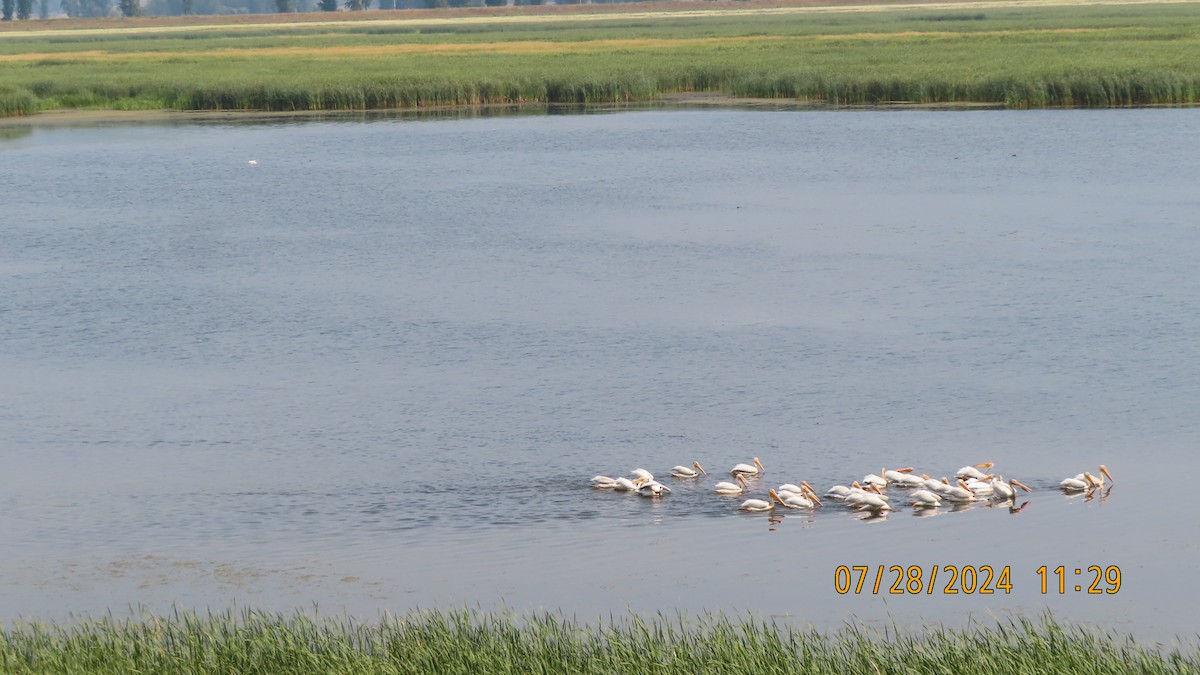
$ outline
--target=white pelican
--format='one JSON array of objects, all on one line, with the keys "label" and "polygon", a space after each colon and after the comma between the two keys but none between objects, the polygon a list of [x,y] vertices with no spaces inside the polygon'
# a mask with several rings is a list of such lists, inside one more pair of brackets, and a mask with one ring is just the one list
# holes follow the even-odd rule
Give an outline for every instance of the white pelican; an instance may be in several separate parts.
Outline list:
[{"label": "white pelican", "polygon": [[887,479],[875,474],[866,474],[861,481],[862,485],[869,486],[877,486],[881,488],[886,487],[888,483]]},{"label": "white pelican", "polygon": [[[892,510],[891,506],[880,494],[866,490],[854,491],[845,499],[846,503],[864,510],[876,512]],[[875,490],[879,490],[876,486]]]},{"label": "white pelican", "polygon": [[796,494],[803,494],[808,491],[815,491],[810,484],[802,480],[800,485],[788,483],[779,486],[776,490],[779,492],[790,492]]},{"label": "white pelican", "polygon": [[1080,491],[1088,489],[1091,487],[1090,483],[1085,479],[1079,479],[1071,477],[1062,480],[1059,485],[1064,491]]},{"label": "white pelican", "polygon": [[635,468],[631,473],[634,482],[639,484],[645,482],[653,482],[655,479],[652,473],[645,469],[641,468]]},{"label": "white pelican", "polygon": [[916,487],[922,484],[923,479],[912,474],[913,468],[906,468],[894,470],[888,470],[885,468],[882,474],[883,478],[890,483],[903,487]]},{"label": "white pelican", "polygon": [[616,479],[608,476],[598,475],[591,478],[591,485],[593,488],[604,489],[611,489],[615,487]]},{"label": "white pelican", "polygon": [[759,512],[760,511],[768,511],[774,509],[774,502],[752,498],[744,501],[738,508],[738,510]]},{"label": "white pelican", "polygon": [[[1115,482],[1105,465],[1099,465],[1099,475],[1093,475],[1095,482],[1095,487],[1102,487],[1105,482],[1105,477],[1107,477],[1109,481]],[[1073,477],[1077,480],[1086,480],[1085,477],[1086,472],[1075,475],[1077,476]]]},{"label": "white pelican", "polygon": [[729,495],[734,495],[743,493],[749,485],[743,475],[735,475],[735,482],[729,482],[725,481],[719,482],[714,486],[714,492],[718,494]]},{"label": "white pelican", "polygon": [[811,509],[822,504],[811,490],[805,490],[800,493],[791,493],[787,492],[781,493],[774,490],[769,490],[769,496],[783,506],[796,509]]},{"label": "white pelican", "polygon": [[612,487],[612,489],[619,491],[633,491],[637,489],[638,484],[626,477],[619,477],[614,480]]},{"label": "white pelican", "polygon": [[994,476],[991,481],[991,485],[993,489],[993,497],[1004,500],[1013,499],[1016,494],[1016,489],[1019,488],[1027,492],[1032,492],[1032,489],[1022,483],[1013,479],[1006,481],[1000,476]]},{"label": "white pelican", "polygon": [[911,493],[908,497],[912,500],[911,505],[917,508],[934,508],[941,505],[941,501],[938,495],[926,489],[920,489]]},{"label": "white pelican", "polygon": [[754,457],[751,464],[740,463],[736,465],[731,469],[730,473],[735,476],[742,475],[756,476],[761,472],[765,473],[765,469],[758,457]]},{"label": "white pelican", "polygon": [[707,473],[698,461],[694,461],[690,467],[688,466],[679,465],[672,468],[671,475],[677,478],[694,478]]},{"label": "white pelican", "polygon": [[882,500],[887,501],[891,498],[884,493],[882,488],[877,485],[863,486],[856,481],[851,484],[850,491],[851,494],[866,494],[877,497]]},{"label": "white pelican", "polygon": [[1103,480],[1086,471],[1082,474],[1082,478],[1076,477],[1064,479],[1060,484],[1060,488],[1068,492],[1090,490],[1094,489],[1103,485]]},{"label": "white pelican", "polygon": [[942,492],[941,496],[948,501],[956,503],[964,503],[981,500],[967,486],[960,478],[958,486],[950,486]]},{"label": "white pelican", "polygon": [[838,500],[844,500],[853,491],[849,487],[842,485],[835,485],[828,490],[825,494],[826,497]]},{"label": "white pelican", "polygon": [[976,497],[992,497],[994,490],[992,483],[992,476],[988,476],[983,479],[979,479],[973,478],[961,481],[962,485],[972,492]]},{"label": "white pelican", "polygon": [[959,469],[956,474],[956,478],[971,478],[982,479],[987,475],[978,469],[989,469],[994,466],[994,462],[985,462],[970,466],[965,466]]},{"label": "white pelican", "polygon": [[943,477],[940,481],[930,477],[926,474],[922,474],[923,483],[922,484],[925,489],[940,495],[944,494],[946,490],[951,487],[947,478]]},{"label": "white pelican", "polygon": [[638,486],[637,491],[639,495],[649,497],[660,497],[671,492],[670,488],[656,481],[648,481]]}]

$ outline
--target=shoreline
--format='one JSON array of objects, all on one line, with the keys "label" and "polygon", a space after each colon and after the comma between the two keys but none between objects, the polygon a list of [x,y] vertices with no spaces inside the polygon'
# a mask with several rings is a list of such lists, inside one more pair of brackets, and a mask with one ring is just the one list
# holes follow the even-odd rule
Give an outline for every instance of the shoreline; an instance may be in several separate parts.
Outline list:
[{"label": "shoreline", "polygon": [[[219,121],[240,122],[260,120],[340,118],[348,116],[413,117],[447,115],[479,110],[480,114],[507,110],[514,114],[546,112],[552,109],[585,112],[596,111],[704,108],[759,108],[803,110],[970,110],[1005,109],[1002,103],[976,102],[926,103],[902,102],[868,105],[832,105],[826,102],[781,98],[734,97],[718,93],[685,92],[663,95],[650,100],[602,104],[569,104],[553,103],[446,105],[422,107],[352,110],[302,111],[226,110],[138,110],[60,109],[43,111],[28,115],[0,117],[0,127],[56,127],[95,124]],[[1196,107],[1192,106],[1138,106],[1143,107]]]},{"label": "shoreline", "polygon": [[[951,102],[937,103],[899,102],[864,105],[833,105],[825,102],[781,98],[777,99],[727,96],[719,93],[681,93],[664,95],[651,100],[601,104],[571,104],[553,103],[445,105],[411,108],[389,108],[358,110],[296,111],[234,110],[141,110],[65,109],[49,110],[27,115],[0,117],[0,127],[58,127],[97,124],[176,122],[244,122],[260,120],[343,118],[350,116],[366,116],[395,118],[452,115],[475,111],[482,115],[491,112],[507,111],[512,114],[534,114],[552,110],[574,110],[580,112],[638,111],[655,109],[722,108],[738,108],[810,111],[914,110],[937,111],[1006,110],[1001,102]],[[1157,105],[1117,106],[1108,109],[1131,108],[1196,108],[1199,104],[1161,104]],[[1092,110],[1096,108],[1063,107],[1048,109],[1071,110]]]}]

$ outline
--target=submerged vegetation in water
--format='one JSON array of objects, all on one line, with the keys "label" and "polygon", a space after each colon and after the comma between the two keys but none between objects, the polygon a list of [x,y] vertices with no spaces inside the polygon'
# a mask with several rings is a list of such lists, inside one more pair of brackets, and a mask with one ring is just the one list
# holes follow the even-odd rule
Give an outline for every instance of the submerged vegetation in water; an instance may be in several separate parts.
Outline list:
[{"label": "submerged vegetation in water", "polygon": [[1061,625],[1048,615],[1038,620],[1019,619],[991,627],[871,632],[852,627],[829,633],[786,627],[773,622],[717,616],[644,619],[635,616],[587,625],[550,612],[524,617],[467,610],[420,612],[370,623],[249,612],[200,615],[183,613],[122,621],[110,618],[68,625],[16,624],[0,632],[0,671],[15,673],[208,673],[225,672],[314,673],[723,673],[865,673],[950,672],[960,675],[1008,672],[1026,675],[1072,672],[1107,674],[1193,673],[1200,669],[1200,654],[1147,649],[1126,636]]},{"label": "submerged vegetation in water", "polygon": [[341,24],[310,22],[240,27],[186,27],[0,32],[0,115],[22,115],[41,110],[74,108],[292,111],[355,110],[496,104],[629,102],[686,91],[849,105],[892,103],[984,103],[1014,107],[1091,107],[1195,103],[1200,100],[1200,6],[1187,2],[1157,5],[989,8],[986,14],[911,9],[744,14],[735,12],[573,15],[570,21],[549,17],[504,17],[504,21],[471,18],[416,22],[399,19]]}]

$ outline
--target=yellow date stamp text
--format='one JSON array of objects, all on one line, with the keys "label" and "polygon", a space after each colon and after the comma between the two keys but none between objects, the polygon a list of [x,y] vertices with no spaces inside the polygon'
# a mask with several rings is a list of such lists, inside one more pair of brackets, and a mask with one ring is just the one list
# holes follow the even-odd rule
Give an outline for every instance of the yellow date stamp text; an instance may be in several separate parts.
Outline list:
[{"label": "yellow date stamp text", "polygon": [[834,589],[838,594],[910,594],[993,594],[997,592],[1010,593],[1012,589],[1010,565],[996,568],[990,565],[953,565],[937,566],[907,565],[850,566],[842,565],[835,568]]},{"label": "yellow date stamp text", "polygon": [[[945,595],[990,595],[998,593],[1011,594],[1014,588],[1012,566],[972,565],[898,565],[838,565],[834,571],[834,589],[838,594]],[[1116,565],[1095,565],[1075,567],[1043,565],[1036,569],[1040,594],[1066,594],[1071,592],[1091,594],[1116,594],[1121,588],[1121,569]]]}]

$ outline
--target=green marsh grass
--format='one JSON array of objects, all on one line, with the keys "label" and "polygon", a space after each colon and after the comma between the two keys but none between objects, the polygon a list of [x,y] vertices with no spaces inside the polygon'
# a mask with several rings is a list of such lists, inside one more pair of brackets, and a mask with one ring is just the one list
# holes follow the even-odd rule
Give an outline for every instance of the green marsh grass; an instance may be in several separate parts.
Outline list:
[{"label": "green marsh grass", "polygon": [[32,92],[26,89],[0,86],[0,116],[11,116],[30,115],[38,110],[37,99]]},{"label": "green marsh grass", "polygon": [[1186,648],[1144,648],[1127,636],[1061,624],[1048,615],[1035,619],[1016,619],[991,626],[873,631],[852,626],[826,633],[753,618],[730,618],[723,615],[627,617],[586,624],[548,611],[526,616],[465,610],[421,611],[371,622],[242,611],[200,615],[188,613],[120,620],[110,617],[61,625],[16,622],[0,632],[0,672],[9,673],[330,673],[689,673],[944,673],[958,675],[1013,673],[1028,675],[1086,672],[1094,675],[1189,673],[1200,672],[1200,653]]},{"label": "green marsh grass", "polygon": [[1186,105],[1200,102],[1200,2],[1128,5],[987,7],[986,11],[886,10],[769,15],[606,17],[560,23],[533,20],[496,23],[383,23],[260,25],[235,30],[142,28],[134,32],[0,33],[0,116],[64,108],[299,111],[358,110],[457,105],[631,102],[687,91],[838,105],[982,103],[1016,108]]}]

